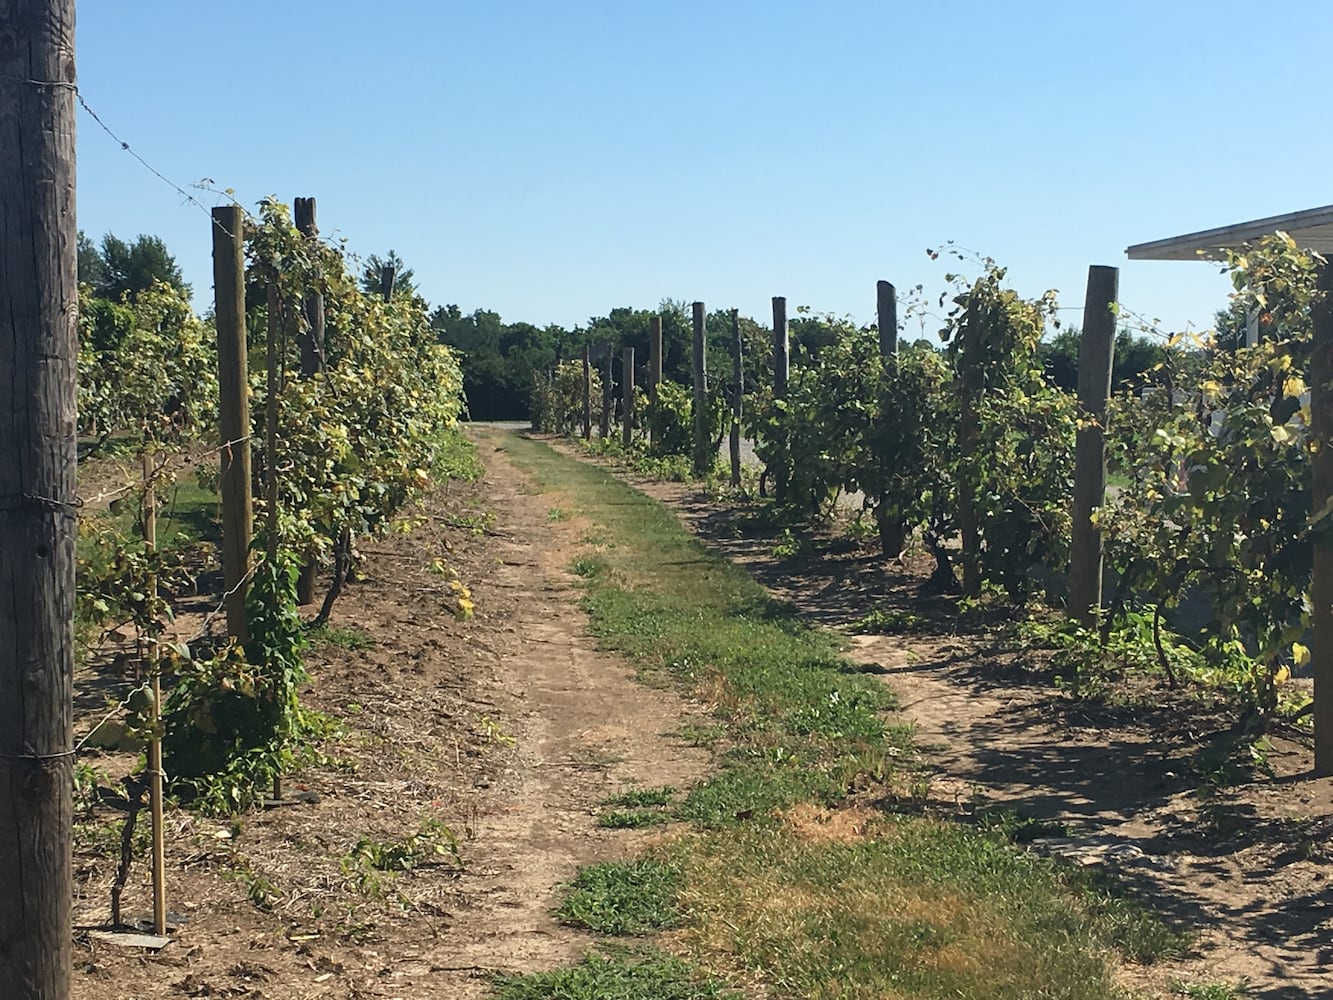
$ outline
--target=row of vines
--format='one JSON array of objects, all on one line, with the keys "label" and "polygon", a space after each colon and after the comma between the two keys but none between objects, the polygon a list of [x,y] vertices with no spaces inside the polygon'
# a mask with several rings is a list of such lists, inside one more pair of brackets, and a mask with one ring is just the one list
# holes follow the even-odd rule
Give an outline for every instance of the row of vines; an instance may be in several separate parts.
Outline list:
[{"label": "row of vines", "polygon": [[[1223,688],[1251,718],[1304,714],[1299,698],[1283,698],[1284,682],[1307,661],[1313,538],[1328,520],[1311,512],[1311,435],[1308,387],[1317,263],[1282,233],[1228,257],[1235,311],[1257,313],[1264,334],[1256,347],[1220,348],[1206,337],[1173,337],[1157,364],[1113,397],[1105,428],[1112,487],[1094,518],[1104,540],[1110,585],[1095,629],[1033,624],[1029,634],[1065,648],[1070,683],[1079,683],[1079,664],[1107,651],[1161,675],[1173,687],[1187,678]],[[785,393],[774,393],[771,334],[747,337],[745,427],[768,480],[783,479],[782,515],[799,521],[827,517],[840,495],[858,494],[889,558],[913,538],[935,559],[928,587],[939,592],[966,589],[969,601],[989,594],[1015,607],[1061,604],[1069,567],[1075,436],[1084,415],[1074,394],[1057,386],[1041,362],[1042,339],[1060,324],[1055,293],[1025,299],[1007,285],[1005,271],[986,258],[977,277],[947,276],[948,290],[931,302],[918,295],[909,313],[939,316],[941,350],[923,342],[882,357],[876,329],[830,318],[831,337],[816,351],[795,352]],[[665,381],[644,413],[635,451],[639,461],[674,457],[680,469],[691,446],[691,392]],[[535,381],[532,410],[538,429],[576,433],[583,404],[582,366],[568,363]],[[733,388],[726,374],[710,386],[710,424],[715,455]],[[958,544],[963,498],[974,504],[978,536]]]},{"label": "row of vines", "polygon": [[[230,812],[256,802],[294,761],[315,721],[297,698],[306,675],[301,654],[309,625],[299,614],[298,588],[321,578],[328,580],[321,621],[350,573],[355,539],[409,526],[464,404],[457,355],[438,343],[419,296],[388,297],[364,292],[348,268],[345,250],[297,230],[285,205],[270,200],[244,222],[249,370],[255,535],[248,575],[244,642],[221,633],[219,604],[183,639],[173,621],[174,599],[191,592],[210,593],[204,577],[217,578],[215,539],[177,525],[154,545],[143,538],[155,500],[202,495],[203,521],[214,522],[220,463],[229,462],[241,441],[219,442],[217,336],[211,319],[196,317],[183,291],[161,284],[114,302],[94,298],[84,289],[80,344],[79,422],[88,455],[101,455],[100,474],[81,519],[77,578],[80,655],[85,662],[119,649],[119,659],[132,661],[141,681],[84,742],[127,749],[161,737],[166,777],[176,794],[214,812]],[[317,337],[308,303],[322,300],[322,336]],[[466,588],[456,581],[460,612],[468,607]],[[157,705],[149,664],[165,694]],[[317,364],[309,364],[309,349],[317,338]]]}]

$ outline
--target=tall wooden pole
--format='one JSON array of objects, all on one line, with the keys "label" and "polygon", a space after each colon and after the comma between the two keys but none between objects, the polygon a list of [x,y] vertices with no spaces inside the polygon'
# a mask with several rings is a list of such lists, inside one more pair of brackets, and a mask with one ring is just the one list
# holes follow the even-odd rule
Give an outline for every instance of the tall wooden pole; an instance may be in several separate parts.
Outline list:
[{"label": "tall wooden pole", "polygon": [[1067,611],[1070,617],[1087,628],[1095,623],[1102,602],[1103,549],[1102,534],[1091,520],[1094,509],[1104,505],[1106,478],[1105,433],[1104,426],[1111,386],[1116,322],[1113,306],[1118,297],[1118,267],[1094,265],[1089,268],[1083,324],[1079,350],[1078,395],[1081,422],[1076,433],[1075,472]]},{"label": "tall wooden pole", "polygon": [[693,371],[693,469],[695,476],[705,476],[713,467],[712,443],[708,436],[708,418],[706,344],[706,315],[704,302],[695,301],[693,305],[693,334],[692,349]]},{"label": "tall wooden pole", "polygon": [[243,243],[243,216],[240,206],[230,205],[212,209],[215,316],[218,337],[219,405],[222,520],[222,546],[226,614],[229,634],[242,643],[248,638],[245,616],[245,594],[253,527],[251,488],[251,430],[248,393],[248,371],[245,320],[245,277]]},{"label": "tall wooden pole", "polygon": [[877,313],[880,353],[883,358],[896,355],[898,351],[897,314],[896,289],[889,281],[881,280],[877,282]]},{"label": "tall wooden pole", "polygon": [[743,347],[740,330],[738,310],[734,308],[731,311],[731,330],[732,374],[732,403],[731,424],[729,438],[729,453],[731,468],[731,487],[739,487],[741,480],[741,431],[744,385],[743,362]]},{"label": "tall wooden pole", "polygon": [[589,440],[591,436],[591,400],[592,374],[590,352],[590,347],[585,345],[582,352],[583,384],[582,404],[583,408],[583,440]]},{"label": "tall wooden pole", "polygon": [[[305,326],[298,335],[301,358],[301,377],[309,377],[324,369],[326,361],[325,346],[325,311],[324,298],[322,292],[308,292],[304,300]],[[294,220],[297,229],[312,242],[318,239],[317,206],[315,197],[296,197],[294,204]]]},{"label": "tall wooden pole", "polygon": [[[883,377],[890,378],[894,377],[898,347],[896,290],[890,282],[881,279],[877,284],[877,317],[879,344]],[[896,558],[900,556],[906,543],[906,527],[903,521],[889,510],[885,495],[881,494],[878,500],[875,513],[882,554],[885,558]],[[897,420],[899,414],[881,413],[879,418],[884,421]],[[896,456],[881,456],[882,461],[894,461]]]},{"label": "tall wooden pole", "polygon": [[[1313,535],[1313,574],[1311,590],[1312,620],[1311,668],[1313,681],[1314,771],[1321,776],[1333,773],[1333,537],[1327,527]],[[1333,497],[1333,266],[1325,264],[1320,269],[1318,286],[1323,296],[1313,308],[1313,347],[1310,369],[1312,439],[1319,445],[1312,455],[1312,511],[1324,511]]]},{"label": "tall wooden pole", "polygon": [[[661,314],[650,318],[649,371],[649,383],[648,388],[650,408],[656,419],[658,397],[658,388],[662,380],[663,362],[663,326]],[[656,428],[652,427],[651,422],[648,431],[650,440],[656,443],[659,436]]]},{"label": "tall wooden pole", "polygon": [[635,352],[633,346],[625,346],[623,350],[622,371],[622,390],[623,414],[622,443],[624,448],[627,452],[632,445],[633,425],[636,405],[634,372]]},{"label": "tall wooden pole", "polygon": [[602,372],[602,419],[597,431],[603,441],[611,436],[611,411],[614,400],[612,393],[616,385],[612,365],[615,352],[609,339],[606,343],[606,358],[605,367]]},{"label": "tall wooden pole", "polygon": [[396,276],[395,267],[392,265],[383,265],[380,271],[381,294],[385,302],[391,301],[394,291]]},{"label": "tall wooden pole", "polygon": [[[785,297],[772,297],[773,327],[774,400],[786,399],[789,374],[789,351],[787,305]],[[788,445],[785,439],[777,442],[779,459],[775,470],[774,497],[779,504],[785,502],[788,482]]]},{"label": "tall wooden pole", "polygon": [[979,428],[978,410],[983,376],[979,355],[983,337],[973,291],[965,316],[960,379],[960,408],[958,438],[959,454],[958,491],[959,524],[962,546],[963,593],[970,597],[979,596],[981,587],[980,544],[980,529],[976,507],[976,453]]},{"label": "tall wooden pole", "polygon": [[74,0],[5,0],[0,3],[0,280],[5,288],[0,303],[0,557],[0,992],[9,1000],[68,1000],[71,983],[72,698],[75,531],[75,372],[78,300],[76,268]]}]

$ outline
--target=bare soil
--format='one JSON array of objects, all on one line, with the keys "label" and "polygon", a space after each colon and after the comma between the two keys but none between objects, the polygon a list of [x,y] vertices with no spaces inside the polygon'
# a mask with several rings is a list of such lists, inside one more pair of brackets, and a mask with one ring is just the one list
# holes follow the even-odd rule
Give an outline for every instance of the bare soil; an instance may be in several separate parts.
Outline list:
[{"label": "bare soil", "polygon": [[[638,854],[648,834],[597,827],[597,804],[628,785],[687,785],[702,773],[707,755],[673,736],[691,708],[673,694],[638,686],[625,663],[596,649],[578,605],[579,590],[566,570],[586,526],[551,515],[557,499],[532,494],[524,476],[496,448],[497,431],[476,430],[487,474],[478,485],[448,484],[428,499],[424,524],[411,534],[365,543],[362,576],[337,604],[332,625],[344,636],[364,636],[364,649],[323,643],[307,653],[312,680],[304,702],[341,721],[343,733],[321,749],[327,759],[288,778],[286,792],[301,801],[226,821],[173,809],[167,816],[167,877],[173,941],[157,954],[105,943],[88,932],[106,925],[124,812],[99,804],[80,819],[76,836],[76,1000],[144,1000],[173,997],[336,998],[462,998],[486,996],[493,972],[542,970],[579,958],[592,939],[556,921],[559,887],[584,863]],[[106,713],[104,698],[128,686],[105,658],[79,673],[78,731],[82,734]],[[139,853],[124,897],[125,920],[146,919],[152,907],[145,859]],[[416,835],[417,857],[410,871],[380,871],[366,860],[376,847],[410,844]],[[134,764],[131,756],[91,752],[80,759],[118,780]],[[472,589],[475,617],[458,622],[447,567]],[[458,838],[456,858],[443,829]]]},{"label": "bare soil", "polygon": [[891,687],[922,751],[923,807],[966,820],[1006,808],[1051,824],[1050,834],[1033,840],[1032,849],[1112,871],[1154,908],[1196,935],[1186,958],[1125,969],[1126,983],[1156,996],[1193,983],[1249,983],[1249,995],[1276,1000],[1333,997],[1333,779],[1312,777],[1310,746],[1303,740],[1273,736],[1264,772],[1209,793],[1198,766],[1200,750],[1233,734],[1235,715],[1216,702],[1135,681],[1111,689],[1095,700],[1073,698],[1054,685],[1048,664],[1004,637],[1003,623],[963,620],[952,600],[919,594],[933,561],[920,556],[887,565],[871,547],[830,533],[807,554],[778,559],[773,553],[775,540],[742,523],[745,508],[722,505],[691,487],[625,477],[672,508],[692,530],[816,624],[844,630],[873,610],[903,613],[912,626],[904,635],[849,635],[852,658]]}]

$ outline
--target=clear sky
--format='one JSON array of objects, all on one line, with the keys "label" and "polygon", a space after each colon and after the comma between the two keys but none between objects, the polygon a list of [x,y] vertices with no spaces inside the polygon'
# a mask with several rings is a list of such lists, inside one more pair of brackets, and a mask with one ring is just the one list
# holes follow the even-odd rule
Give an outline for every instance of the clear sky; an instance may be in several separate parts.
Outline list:
[{"label": "clear sky", "polygon": [[[770,297],[872,321],[876,279],[939,293],[947,267],[923,252],[949,240],[998,259],[1024,295],[1059,288],[1063,305],[1081,307],[1088,264],[1120,264],[1123,306],[1175,328],[1207,328],[1230,287],[1213,264],[1125,261],[1126,245],[1333,202],[1326,88],[1333,5],[1319,0],[1161,0],[902,3],[891,0],[606,0],[385,0],[236,0],[216,5],[183,0],[80,0],[77,37],[81,95],[151,165],[185,188],[207,177],[251,207],[265,195],[318,197],[321,230],[343,235],[358,254],[398,252],[413,269],[428,301],[497,310],[505,319],[572,326],[620,305],[651,307],[667,296],[768,317]],[[210,227],[203,213],[145,170],[80,111],[78,223],[90,236],[160,234],[178,259],[202,309],[211,301]]]}]

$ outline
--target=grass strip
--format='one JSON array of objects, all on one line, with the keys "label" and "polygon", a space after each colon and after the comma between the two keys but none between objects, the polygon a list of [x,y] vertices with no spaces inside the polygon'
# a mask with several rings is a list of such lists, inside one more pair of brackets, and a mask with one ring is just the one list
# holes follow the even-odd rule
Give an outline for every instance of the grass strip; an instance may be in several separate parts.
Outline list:
[{"label": "grass strip", "polygon": [[[809,629],[744,573],[698,543],[664,506],[622,484],[603,469],[564,458],[538,442],[511,437],[500,444],[546,493],[595,525],[573,570],[584,578],[591,626],[603,645],[624,655],[650,684],[669,680],[710,707],[724,731],[716,744],[718,769],[675,805],[676,816],[693,821],[694,829],[657,849],[657,861],[676,874],[675,895],[665,904],[682,914],[673,947],[687,949],[700,967],[738,982],[759,976],[774,996],[849,998],[1042,997],[1095,1000],[1119,996],[1113,972],[1118,961],[1148,961],[1181,948],[1180,936],[1117,892],[1114,885],[1037,857],[1013,845],[1002,829],[975,829],[921,817],[891,815],[863,803],[890,797],[896,763],[912,753],[907,731],[883,721],[893,701],[886,688],[844,659],[834,637]],[[619,901],[602,894],[599,910],[637,906],[632,893]]]}]

